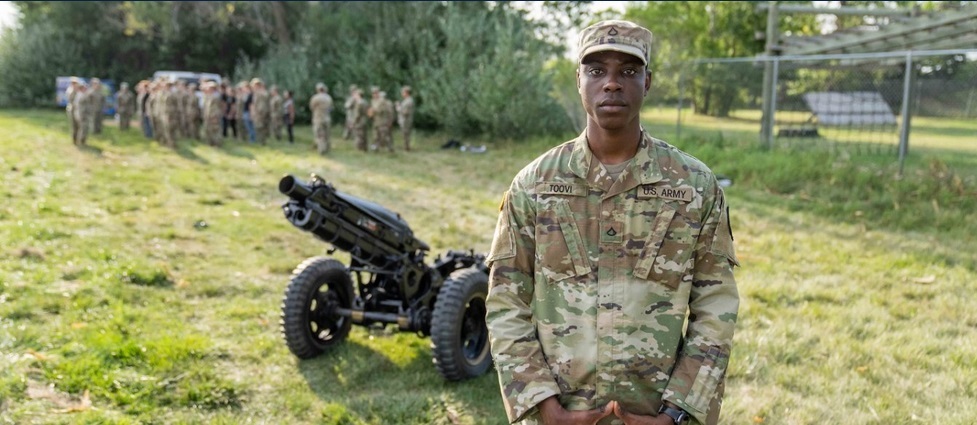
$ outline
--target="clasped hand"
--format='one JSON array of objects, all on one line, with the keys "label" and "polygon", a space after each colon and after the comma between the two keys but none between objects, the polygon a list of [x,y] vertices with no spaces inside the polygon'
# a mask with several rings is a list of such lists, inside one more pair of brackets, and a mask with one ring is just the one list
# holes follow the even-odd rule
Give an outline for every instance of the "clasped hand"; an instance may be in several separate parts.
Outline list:
[{"label": "clasped hand", "polygon": [[601,420],[612,415],[621,419],[625,425],[673,425],[672,419],[665,415],[651,416],[628,413],[617,401],[611,401],[606,405],[597,409],[581,411],[569,411],[562,407],[554,396],[543,401],[540,405],[540,411],[544,425],[594,425]]}]

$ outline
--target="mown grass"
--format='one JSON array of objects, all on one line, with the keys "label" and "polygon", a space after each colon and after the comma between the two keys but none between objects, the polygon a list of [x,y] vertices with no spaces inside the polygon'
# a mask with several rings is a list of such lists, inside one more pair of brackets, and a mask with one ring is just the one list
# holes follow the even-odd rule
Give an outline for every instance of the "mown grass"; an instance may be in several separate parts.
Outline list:
[{"label": "mown grass", "polygon": [[[382,203],[403,216],[436,253],[451,249],[488,250],[500,196],[515,173],[532,158],[568,135],[519,143],[492,140],[485,155],[438,149],[448,135],[420,134],[416,153],[362,154],[340,139],[330,157],[315,156],[308,128],[300,128],[295,146],[276,141],[264,147],[229,141],[222,149],[185,142],[176,152],[110,126],[86,148],[72,147],[62,113],[51,111],[0,111],[0,247],[0,423],[150,423],[505,424],[494,374],[461,383],[444,383],[431,364],[428,341],[413,335],[356,328],[347,343],[317,359],[298,362],[285,347],[278,330],[279,303],[290,271],[307,256],[322,255],[328,247],[286,223],[281,214],[277,182],[281,175],[319,173],[342,190]],[[902,179],[895,178],[894,158],[813,149],[762,151],[754,147],[754,135],[718,133],[715,121],[690,122],[678,144],[736,182],[728,191],[734,214],[742,307],[730,369],[723,423],[815,424],[833,422],[895,424],[919,421],[969,425],[977,415],[977,338],[975,231],[977,148],[942,130],[954,125],[932,123],[941,146],[914,150]],[[668,139],[675,125],[650,109],[644,117],[649,130]]]}]

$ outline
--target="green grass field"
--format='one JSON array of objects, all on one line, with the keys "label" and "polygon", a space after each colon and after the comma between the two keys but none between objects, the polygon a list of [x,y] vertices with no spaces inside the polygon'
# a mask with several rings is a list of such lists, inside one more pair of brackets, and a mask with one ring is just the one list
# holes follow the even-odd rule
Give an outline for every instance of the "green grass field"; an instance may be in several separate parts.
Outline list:
[{"label": "green grass field", "polygon": [[[435,253],[453,249],[488,250],[501,194],[521,166],[568,135],[519,143],[493,141],[484,155],[438,149],[449,135],[420,133],[414,153],[364,154],[334,136],[336,150],[326,158],[314,154],[308,127],[298,128],[296,144],[247,145],[233,140],[220,149],[184,141],[175,152],[143,139],[137,128],[124,134],[111,125],[84,148],[72,146],[63,112],[0,110],[0,247],[0,423],[195,424],[505,424],[495,374],[460,383],[444,383],[432,365],[428,338],[356,327],[347,343],[315,360],[299,361],[288,352],[278,329],[280,301],[291,270],[306,257],[323,255],[328,247],[285,222],[276,183],[283,174],[320,174],[342,190],[375,201],[402,215]],[[737,182],[729,191],[738,254],[744,266],[736,271],[742,299],[722,424],[925,423],[972,424],[977,416],[977,253],[977,147],[968,124],[918,121],[941,142],[912,151],[904,177],[895,178],[895,158],[814,151],[758,151],[752,135],[716,134],[714,121],[691,117],[679,145]],[[651,133],[674,136],[674,115],[649,109],[643,117]]]}]

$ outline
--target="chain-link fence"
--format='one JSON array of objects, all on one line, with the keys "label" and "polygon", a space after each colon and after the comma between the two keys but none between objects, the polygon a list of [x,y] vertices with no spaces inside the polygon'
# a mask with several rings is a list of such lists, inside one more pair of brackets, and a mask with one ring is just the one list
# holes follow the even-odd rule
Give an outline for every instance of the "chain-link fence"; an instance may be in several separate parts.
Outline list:
[{"label": "chain-link fence", "polygon": [[[751,139],[770,147],[846,149],[849,153],[880,154],[899,154],[901,141],[912,146],[932,146],[966,144],[977,149],[977,128],[969,124],[977,121],[977,50],[940,51],[728,59],[705,59],[657,72],[650,101],[658,106],[650,118],[664,125],[670,120],[675,123],[675,138],[698,133],[712,137]],[[773,88],[770,104],[769,132],[764,132],[764,79],[767,68],[771,72],[767,80]]]}]

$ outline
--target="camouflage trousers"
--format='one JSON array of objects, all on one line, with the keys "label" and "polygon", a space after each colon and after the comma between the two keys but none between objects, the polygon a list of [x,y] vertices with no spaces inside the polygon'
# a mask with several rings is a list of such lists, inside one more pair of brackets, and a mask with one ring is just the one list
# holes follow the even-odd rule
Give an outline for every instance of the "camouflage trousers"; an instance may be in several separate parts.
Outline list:
[{"label": "camouflage trousers", "polygon": [[391,152],[394,152],[392,134],[392,129],[388,126],[376,126],[375,129],[375,134],[377,145],[377,150],[385,149]]},{"label": "camouflage trousers", "polygon": [[199,138],[200,130],[200,123],[198,117],[191,116],[187,118],[185,130],[186,136],[190,138],[195,140]]},{"label": "camouflage trousers", "polygon": [[405,150],[408,151],[410,150],[410,142],[411,132],[412,128],[409,126],[405,126],[407,127],[402,127],[401,132],[403,137]]},{"label": "camouflage trousers", "polygon": [[256,142],[260,144],[265,144],[268,137],[268,132],[269,128],[268,126],[268,122],[262,119],[254,119],[253,121],[256,138]]},{"label": "camouflage trousers", "polygon": [[204,123],[204,137],[207,143],[211,146],[221,146],[222,138],[221,129],[221,121],[218,119],[214,120],[211,120]]},{"label": "camouflage trousers", "polygon": [[272,117],[270,129],[271,134],[275,137],[276,140],[281,140],[282,134],[283,122],[280,115],[273,114]]},{"label": "camouflage trousers", "polygon": [[236,116],[239,117],[235,120],[236,134],[241,141],[247,141],[249,136],[244,122],[243,114],[240,113]]},{"label": "camouflage trousers", "polygon": [[132,117],[132,113],[128,111],[119,111],[119,126],[120,130],[129,130]]},{"label": "camouflage trousers", "polygon": [[72,116],[72,131],[73,143],[77,145],[82,145],[86,144],[88,129],[89,126],[87,120],[77,117]]},{"label": "camouflage trousers", "polygon": [[167,117],[162,120],[163,134],[163,144],[169,147],[175,148],[177,139],[180,137],[180,121],[179,117]]},{"label": "camouflage trousers", "polygon": [[357,149],[366,152],[368,148],[368,144],[367,129],[365,125],[355,126],[351,129],[355,140],[355,145]]},{"label": "camouflage trousers", "polygon": [[314,122],[313,123],[313,129],[316,147],[319,154],[325,154],[329,152],[331,148],[330,137],[330,131],[331,123],[328,121]]},{"label": "camouflage trousers", "polygon": [[347,140],[353,135],[354,125],[354,121],[352,120],[350,111],[347,111],[347,118],[343,130],[343,138]]},{"label": "camouflage trousers", "polygon": [[93,134],[101,134],[102,130],[102,124],[103,116],[101,112],[102,111],[98,111],[93,114],[92,119],[92,128],[91,130]]}]

